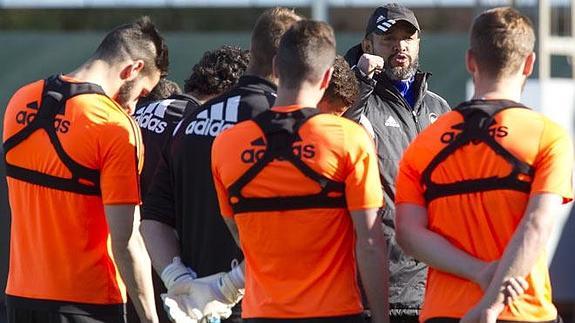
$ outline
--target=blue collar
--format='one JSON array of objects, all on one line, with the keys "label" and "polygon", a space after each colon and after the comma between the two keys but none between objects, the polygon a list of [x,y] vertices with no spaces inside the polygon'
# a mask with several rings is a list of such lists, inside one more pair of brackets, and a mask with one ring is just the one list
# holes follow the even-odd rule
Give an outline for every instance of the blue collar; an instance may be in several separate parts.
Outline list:
[{"label": "blue collar", "polygon": [[398,91],[410,105],[413,108],[415,104],[415,95],[414,90],[412,85],[413,85],[415,78],[416,77],[413,77],[407,80],[393,80],[392,82]]}]

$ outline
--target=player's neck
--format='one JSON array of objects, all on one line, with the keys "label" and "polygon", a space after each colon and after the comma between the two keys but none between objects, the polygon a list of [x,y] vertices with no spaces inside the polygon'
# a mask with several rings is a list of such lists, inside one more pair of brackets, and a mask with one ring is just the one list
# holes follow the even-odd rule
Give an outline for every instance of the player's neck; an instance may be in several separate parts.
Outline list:
[{"label": "player's neck", "polygon": [[316,107],[322,95],[318,93],[316,89],[290,89],[279,86],[278,89],[277,96],[274,106],[281,106],[298,105],[304,107]]},{"label": "player's neck", "polygon": [[107,96],[114,97],[117,93],[121,84],[121,79],[114,80],[112,76],[116,71],[107,63],[101,60],[90,60],[75,70],[65,75],[79,82],[87,82],[96,84],[102,87]]},{"label": "player's neck", "polygon": [[208,101],[222,93],[220,93],[212,95],[203,95],[195,91],[190,91],[192,92],[185,93],[195,98],[198,102],[198,103],[203,104]]},{"label": "player's neck", "polygon": [[524,81],[514,79],[504,79],[498,80],[486,79],[484,80],[475,80],[474,86],[475,90],[473,99],[498,100],[510,100],[518,102],[520,101]]},{"label": "player's neck", "polygon": [[251,75],[259,77],[267,80],[272,83],[277,85],[278,81],[273,75],[271,69],[267,69],[257,65],[252,62],[250,62],[248,66],[244,75]]}]

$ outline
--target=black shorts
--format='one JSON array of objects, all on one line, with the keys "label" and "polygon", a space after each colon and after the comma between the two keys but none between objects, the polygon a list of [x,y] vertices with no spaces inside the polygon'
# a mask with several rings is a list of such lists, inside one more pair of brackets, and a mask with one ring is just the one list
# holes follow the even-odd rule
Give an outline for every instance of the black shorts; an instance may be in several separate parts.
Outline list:
[{"label": "black shorts", "polygon": [[419,323],[419,317],[416,315],[390,315],[390,323]]},{"label": "black shorts", "polygon": [[[461,320],[459,318],[439,317],[435,317],[437,318],[432,318],[425,321],[425,323],[457,323]],[[558,316],[555,320],[548,321],[530,322],[533,323],[563,323],[562,317]],[[498,320],[495,322],[502,323],[527,323],[529,322],[520,321]]]},{"label": "black shorts", "polygon": [[354,315],[331,317],[308,318],[298,319],[284,319],[262,318],[247,318],[243,319],[243,323],[280,323],[284,322],[313,323],[365,323],[366,319],[363,314]]},{"label": "black shorts", "polygon": [[7,317],[9,323],[126,323],[125,309],[123,304],[105,305],[82,304],[74,303],[38,300],[18,297],[7,295],[6,301]]}]

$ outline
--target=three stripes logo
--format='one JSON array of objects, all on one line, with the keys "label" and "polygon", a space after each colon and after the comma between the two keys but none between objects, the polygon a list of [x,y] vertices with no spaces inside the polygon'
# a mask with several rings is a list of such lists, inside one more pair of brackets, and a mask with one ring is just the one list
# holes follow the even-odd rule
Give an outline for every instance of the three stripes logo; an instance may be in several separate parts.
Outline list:
[{"label": "three stripes logo", "polygon": [[380,16],[377,18],[376,25],[377,23],[377,28],[383,32],[387,32],[390,27],[393,26],[396,22],[397,21],[393,19],[389,19],[387,20],[384,16]]},{"label": "three stripes logo", "polygon": [[169,105],[173,103],[176,100],[170,99],[152,103],[148,105],[144,106],[136,111],[134,115],[135,119],[138,123],[141,128],[160,134],[164,132],[167,126],[167,122],[164,121],[165,113]]},{"label": "three stripes logo", "polygon": [[214,137],[224,130],[233,126],[238,122],[238,109],[240,101],[240,96],[229,97],[225,102],[219,102],[214,104],[197,114],[195,118],[185,129],[185,134],[189,135],[210,136]]}]

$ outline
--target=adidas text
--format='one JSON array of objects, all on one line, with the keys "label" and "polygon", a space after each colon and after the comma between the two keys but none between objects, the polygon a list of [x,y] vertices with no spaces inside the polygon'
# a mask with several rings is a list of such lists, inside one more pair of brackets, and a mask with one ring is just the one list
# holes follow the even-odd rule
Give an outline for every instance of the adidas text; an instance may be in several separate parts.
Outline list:
[{"label": "adidas text", "polygon": [[233,126],[235,123],[227,123],[223,120],[203,119],[205,120],[195,120],[190,123],[186,128],[185,134],[191,134],[207,136],[213,136],[213,137],[217,136],[220,132]]},{"label": "adidas text", "polygon": [[144,115],[139,115],[135,117],[135,119],[138,123],[141,128],[149,130],[159,134],[163,133],[166,128],[167,124],[167,122],[163,121],[161,119],[153,117],[154,116],[150,114],[146,114]]},{"label": "adidas text", "polygon": [[159,134],[163,133],[167,127],[167,123],[164,119],[166,110],[171,103],[176,100],[171,99],[163,100],[158,102],[154,102],[137,110],[134,117],[140,127],[140,128],[149,130]]}]

